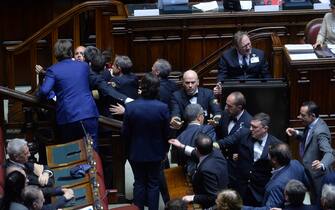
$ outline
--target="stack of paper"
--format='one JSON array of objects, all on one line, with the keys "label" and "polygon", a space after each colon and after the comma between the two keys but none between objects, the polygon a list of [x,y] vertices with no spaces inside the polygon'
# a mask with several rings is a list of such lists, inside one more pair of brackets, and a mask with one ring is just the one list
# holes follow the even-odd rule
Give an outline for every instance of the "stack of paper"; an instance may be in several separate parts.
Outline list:
[{"label": "stack of paper", "polygon": [[290,54],[291,61],[292,60],[307,60],[318,59],[318,58],[315,53],[303,53],[299,54]]},{"label": "stack of paper", "polygon": [[310,44],[286,44],[285,47],[290,54],[295,53],[314,53],[314,49],[312,45]]},{"label": "stack of paper", "polygon": [[213,1],[209,2],[205,2],[194,5],[195,8],[196,6],[196,8],[201,10],[204,11],[204,12],[218,9],[218,6],[217,1]]}]

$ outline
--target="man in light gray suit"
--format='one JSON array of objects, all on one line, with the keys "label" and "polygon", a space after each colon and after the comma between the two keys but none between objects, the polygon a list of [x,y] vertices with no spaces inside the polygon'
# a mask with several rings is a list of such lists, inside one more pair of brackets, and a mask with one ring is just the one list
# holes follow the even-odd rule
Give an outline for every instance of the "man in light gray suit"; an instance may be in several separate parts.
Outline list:
[{"label": "man in light gray suit", "polygon": [[287,128],[286,133],[290,136],[295,136],[300,142],[299,152],[304,166],[307,170],[308,174],[312,180],[312,187],[314,188],[312,191],[312,201],[319,201],[321,193],[321,186],[323,178],[331,169],[332,164],[335,159],[333,154],[333,150],[330,144],[331,138],[330,132],[328,127],[326,123],[319,117],[319,108],[313,101],[309,101],[303,103],[300,109],[300,115],[297,117],[302,120],[303,124],[306,126],[303,132],[292,128]]}]

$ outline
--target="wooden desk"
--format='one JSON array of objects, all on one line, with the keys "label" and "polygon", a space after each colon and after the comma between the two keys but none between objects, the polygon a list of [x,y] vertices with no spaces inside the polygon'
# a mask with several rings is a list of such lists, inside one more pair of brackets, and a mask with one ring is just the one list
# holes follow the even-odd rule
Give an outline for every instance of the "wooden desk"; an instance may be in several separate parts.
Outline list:
[{"label": "wooden desk", "polygon": [[[290,43],[298,43],[303,37],[306,24],[312,19],[323,17],[327,10],[296,10],[272,12],[255,12],[251,11],[231,12],[187,13],[189,14],[166,14],[157,16],[145,17],[134,17],[132,11],[133,5],[126,5],[128,16],[124,18],[119,17],[110,19],[112,24],[111,33],[112,38],[113,54],[125,54],[131,57],[134,64],[134,71],[139,73],[148,72],[154,62],[158,58],[165,58],[171,62],[173,70],[180,71],[186,70],[197,64],[214,51],[231,40],[234,33],[238,30],[244,30],[249,31],[257,28],[273,26],[287,27],[287,32],[279,35],[283,44]],[[253,43],[254,47],[264,49],[268,48],[267,43]],[[141,6],[137,5],[138,9]]]},{"label": "wooden desk", "polygon": [[284,50],[284,72],[287,76],[289,82],[290,90],[290,117],[291,121],[296,119],[299,113],[299,109],[303,101],[311,100],[315,101],[320,107],[320,115],[326,118],[335,117],[335,59],[333,58],[329,59],[325,58],[314,59],[310,60],[291,60],[291,59],[285,47]]}]

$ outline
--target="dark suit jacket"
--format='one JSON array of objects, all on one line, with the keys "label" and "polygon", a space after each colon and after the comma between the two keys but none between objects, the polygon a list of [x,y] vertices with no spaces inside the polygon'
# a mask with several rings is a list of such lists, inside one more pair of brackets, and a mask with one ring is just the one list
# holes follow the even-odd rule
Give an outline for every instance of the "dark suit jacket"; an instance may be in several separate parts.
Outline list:
[{"label": "dark suit jacket", "polygon": [[[310,132],[309,138],[307,140],[306,138],[304,154],[302,158],[303,164],[308,171],[313,181],[313,185],[318,196],[321,191],[321,186],[323,178],[328,172],[332,171],[331,166],[335,159],[334,160],[333,150],[330,143],[331,137],[329,129],[326,123],[319,117],[315,125]],[[311,167],[313,160],[320,160],[324,165],[326,169],[325,171],[319,170],[313,170]],[[300,141],[304,134],[300,131],[297,137]]]},{"label": "dark suit jacket", "polygon": [[93,89],[97,89],[102,96],[103,97],[107,96],[110,97],[120,103],[124,103],[127,98],[128,97],[123,94],[122,94],[116,90],[104,80],[103,76],[97,72],[90,70],[89,75],[89,81],[90,87],[93,91]]},{"label": "dark suit jacket", "polygon": [[112,85],[116,90],[125,95],[133,99],[137,99],[138,97],[138,92],[139,86],[138,77],[135,75],[131,73],[129,74],[125,74],[118,76],[114,77],[111,79]]},{"label": "dark suit jacket", "polygon": [[220,151],[214,148],[213,152],[208,155],[198,166],[196,171],[192,177],[192,183],[194,194],[195,192],[194,202],[201,204],[203,208],[208,208],[215,205],[215,200],[218,192],[226,188],[228,184],[228,180],[227,165],[226,161]]},{"label": "dark suit jacket", "polygon": [[[212,138],[213,142],[216,138],[216,135],[214,127],[210,125],[209,125],[188,124],[188,125],[184,131],[177,137],[178,140],[185,145],[195,147],[195,142],[196,138],[200,132],[206,134]],[[197,163],[183,154],[183,152],[178,152],[180,153],[176,153],[177,157],[178,165],[184,166],[185,170],[186,170],[187,174],[192,174],[196,168]]]},{"label": "dark suit jacket", "polygon": [[296,160],[291,160],[289,164],[279,171],[272,176],[270,180],[267,184],[265,188],[265,193],[262,204],[263,207],[249,207],[242,208],[246,210],[250,209],[259,210],[266,210],[274,207],[283,208],[285,203],[284,190],[287,183],[292,179],[294,179],[302,182],[305,186],[309,187],[308,179],[305,173],[305,170],[301,163]]},{"label": "dark suit jacket", "polygon": [[[215,98],[213,92],[209,89],[198,87],[198,92],[197,103],[200,104],[206,113],[206,119],[208,119],[210,113],[214,115],[221,114],[220,107],[220,106]],[[189,99],[187,95],[184,90],[185,89],[181,89],[179,90],[174,92],[171,99],[171,115],[172,117],[177,116],[183,119],[183,117],[184,111],[187,105],[190,104]]]},{"label": "dark suit jacket", "polygon": [[160,100],[165,103],[169,105],[170,105],[170,101],[173,93],[174,92],[178,89],[175,82],[168,79],[161,78],[160,81],[160,87],[159,92],[160,96]]},{"label": "dark suit jacket", "polygon": [[169,117],[169,113],[168,106],[159,100],[149,100],[140,98],[130,103],[126,104],[122,130],[122,138],[126,141],[128,150],[128,160],[138,162],[159,161],[164,159],[168,150]]},{"label": "dark suit jacket", "polygon": [[296,206],[291,206],[289,205],[282,209],[285,210],[317,210],[321,209],[317,206],[311,205],[304,205],[303,203],[303,205],[295,207]]},{"label": "dark suit jacket", "polygon": [[268,150],[270,145],[273,144],[280,143],[280,141],[275,137],[269,134],[260,159],[254,162],[254,151],[253,149],[254,145],[254,141],[252,137],[249,129],[243,128],[237,132],[218,141],[218,142],[222,151],[228,146],[233,145],[238,145],[238,152],[239,158],[236,164],[237,168],[236,169],[239,173],[236,174],[237,182],[236,189],[244,199],[245,198],[248,187],[258,202],[262,202],[263,198],[264,192],[265,187],[271,176],[272,167],[269,159],[268,158]]},{"label": "dark suit jacket", "polygon": [[89,68],[88,64],[84,62],[74,61],[71,59],[65,59],[53,65],[47,69],[44,82],[40,88],[37,94],[39,96],[47,96],[52,89],[56,93],[57,99],[56,107],[57,113],[57,123],[61,125],[74,122],[85,119],[96,117],[98,117],[98,111],[90,90],[88,77],[89,75]]},{"label": "dark suit jacket", "polygon": [[249,64],[246,68],[241,67],[238,58],[237,50],[235,48],[231,48],[226,51],[222,55],[219,62],[218,77],[218,81],[223,81],[227,79],[239,79],[262,78],[271,78],[271,74],[270,74],[267,60],[266,60],[264,52],[261,50],[253,48],[250,55],[250,58],[255,57],[259,57],[259,62],[251,63],[250,61]]}]

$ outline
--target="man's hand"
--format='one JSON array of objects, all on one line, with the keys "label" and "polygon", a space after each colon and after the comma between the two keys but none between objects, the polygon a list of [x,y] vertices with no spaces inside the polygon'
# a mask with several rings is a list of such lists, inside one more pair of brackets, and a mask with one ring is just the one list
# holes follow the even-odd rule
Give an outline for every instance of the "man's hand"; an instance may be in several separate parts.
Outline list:
[{"label": "man's hand", "polygon": [[218,143],[217,142],[213,142],[213,148],[221,149],[220,148],[220,147]]},{"label": "man's hand", "polygon": [[207,121],[209,125],[212,125],[214,127],[218,125],[221,117],[221,115],[216,115],[212,118],[214,119],[210,119]]},{"label": "man's hand", "polygon": [[38,181],[40,185],[41,187],[42,185],[42,187],[47,185],[49,178],[49,173],[45,172],[44,172],[38,177]]},{"label": "man's hand", "polygon": [[237,161],[239,157],[239,154],[238,153],[234,153],[232,158],[233,158],[234,161]]},{"label": "man's hand", "polygon": [[124,106],[120,105],[122,104],[117,103],[117,105],[110,105],[109,111],[110,111],[112,115],[120,115],[124,114],[125,110]]},{"label": "man's hand", "polygon": [[74,196],[74,191],[71,189],[64,188],[62,190],[64,193],[63,197],[64,196],[66,200],[69,200],[73,198]]},{"label": "man's hand", "polygon": [[322,162],[321,164],[321,161],[317,160],[314,160],[312,163],[312,169],[315,170],[320,170],[321,169],[322,170],[324,166]]},{"label": "man's hand", "polygon": [[179,130],[182,126],[184,122],[185,121],[181,121],[181,119],[179,117],[176,116],[172,117],[172,118],[170,122],[170,126],[171,128]]},{"label": "man's hand", "polygon": [[35,65],[35,72],[38,74],[45,74],[46,73],[41,65]]},{"label": "man's hand", "polygon": [[319,48],[320,46],[320,48],[324,46],[323,45],[321,42],[316,42],[313,46],[314,50],[315,48]]},{"label": "man's hand", "polygon": [[185,195],[187,196],[183,196],[182,200],[185,201],[189,203],[189,202],[193,202],[194,198],[194,195]]},{"label": "man's hand", "polygon": [[295,129],[293,128],[287,128],[286,131],[287,135],[290,136],[296,136],[297,134]]},{"label": "man's hand", "polygon": [[222,90],[223,86],[221,82],[218,82],[214,88],[213,87],[213,92],[215,96],[222,95]]},{"label": "man's hand", "polygon": [[172,145],[178,148],[179,148],[183,149],[185,146],[185,145],[181,143],[178,139],[170,139],[168,142]]},{"label": "man's hand", "polygon": [[34,165],[33,173],[37,176],[39,176],[37,177],[41,176],[44,170],[44,166],[43,165],[34,163],[33,165]]}]

